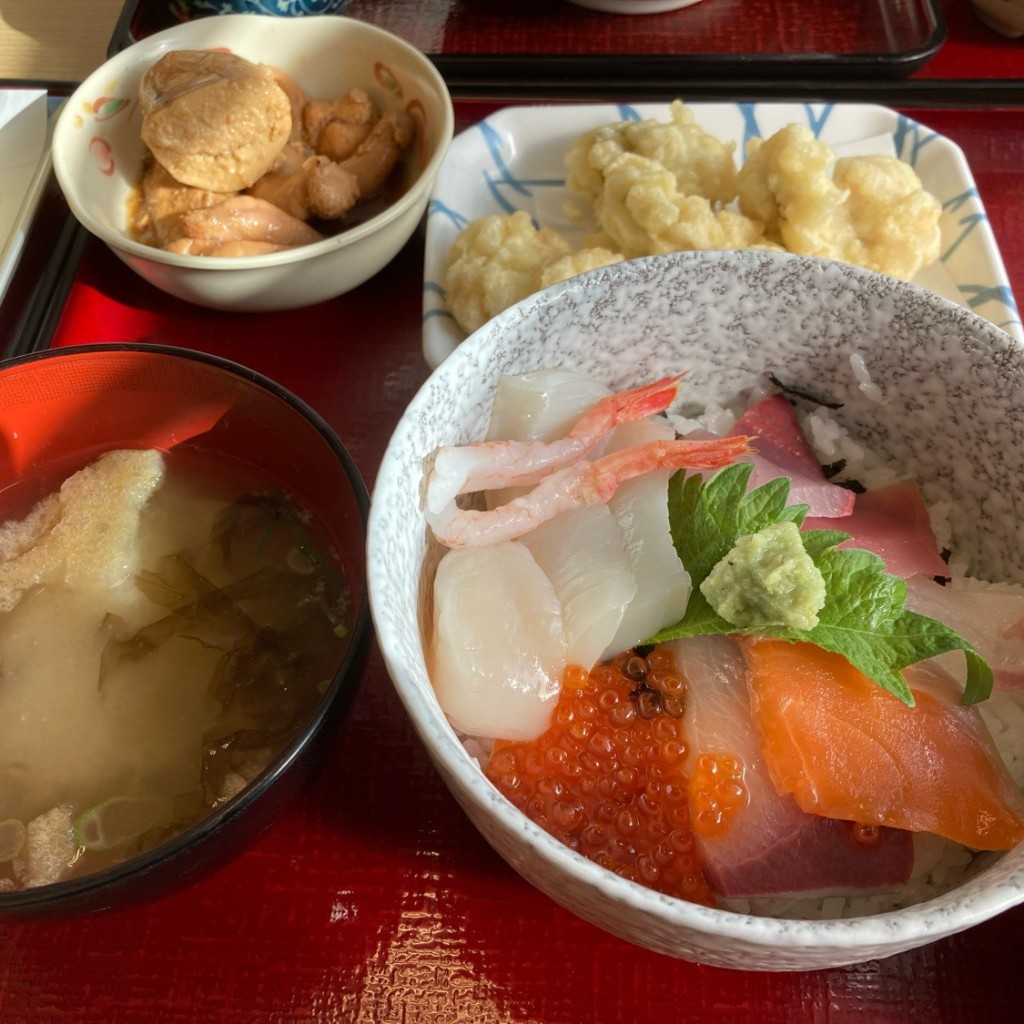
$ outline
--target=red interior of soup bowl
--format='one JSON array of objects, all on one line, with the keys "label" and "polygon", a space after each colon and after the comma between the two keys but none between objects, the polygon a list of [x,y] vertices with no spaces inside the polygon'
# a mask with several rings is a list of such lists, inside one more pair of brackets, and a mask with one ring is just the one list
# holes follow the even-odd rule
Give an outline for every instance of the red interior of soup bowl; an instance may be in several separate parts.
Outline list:
[{"label": "red interior of soup bowl", "polygon": [[[156,347],[94,346],[56,350],[9,363],[0,370],[0,491],[4,492],[4,515],[10,516],[103,452],[117,447],[170,449],[183,446],[243,462],[296,496],[332,534],[340,549],[363,546],[353,534],[351,499],[344,498],[359,475],[334,433],[312,410],[275,383],[241,366],[188,351]],[[347,472],[338,472],[340,459]]]}]

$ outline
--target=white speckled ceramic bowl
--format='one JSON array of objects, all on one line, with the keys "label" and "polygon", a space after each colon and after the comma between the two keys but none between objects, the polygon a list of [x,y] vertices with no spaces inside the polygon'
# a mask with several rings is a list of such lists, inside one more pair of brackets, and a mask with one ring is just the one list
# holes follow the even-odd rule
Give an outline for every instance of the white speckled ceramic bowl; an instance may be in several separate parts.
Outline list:
[{"label": "white speckled ceramic bowl", "polygon": [[[421,501],[424,461],[436,447],[483,437],[498,376],[562,364],[588,373],[617,389],[686,369],[683,397],[726,400],[767,370],[790,384],[844,402],[836,416],[858,437],[922,480],[942,485],[953,502],[952,524],[959,546],[978,574],[1024,582],[1024,524],[1014,512],[1014,498],[1024,487],[1024,348],[979,316],[917,287],[841,264],[788,255],[745,252],[678,254],[635,261],[588,273],[532,297],[496,318],[462,344],[431,376],[403,416],[386,451],[373,494],[368,539],[369,584],[378,640],[398,692],[446,784],[487,840],[523,876],[571,911],[629,941],[677,957],[740,969],[799,970],[849,964],[896,953],[959,932],[1024,900],[1024,847],[1016,849],[957,890],[920,906],[872,917],[814,922],[766,919],[703,908],[664,896],[619,878],[569,850],[518,813],[489,783],[464,750],[434,699],[424,660],[425,601],[438,553],[425,524]],[[880,401],[861,388],[849,358],[863,355],[881,392]]]},{"label": "white speckled ceramic bowl", "polygon": [[[156,33],[122,51],[89,76],[69,98],[54,129],[53,150],[54,171],[74,216],[138,274],[157,287],[181,299],[216,309],[253,312],[296,308],[329,299],[353,289],[383,268],[412,236],[423,214],[434,179],[452,137],[454,118],[451,99],[443,80],[427,57],[405,41],[373,25],[343,16],[294,18],[242,14],[198,19]],[[331,98],[359,86],[385,111],[408,111],[417,127],[405,191],[380,213],[321,242],[273,254],[235,258],[216,258],[170,254],[132,240],[127,231],[128,199],[139,180],[145,150],[140,135],[141,116],[137,100],[138,84],[145,71],[169,50],[224,48],[247,59],[279,67],[293,76],[310,97]]]}]

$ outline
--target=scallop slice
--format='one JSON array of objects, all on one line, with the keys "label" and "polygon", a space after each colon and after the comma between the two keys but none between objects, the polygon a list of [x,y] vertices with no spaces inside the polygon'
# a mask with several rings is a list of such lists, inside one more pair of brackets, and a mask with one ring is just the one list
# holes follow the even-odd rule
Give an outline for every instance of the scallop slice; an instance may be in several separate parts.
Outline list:
[{"label": "scallop slice", "polygon": [[636,580],[626,551],[622,529],[605,505],[571,511],[542,524],[520,541],[531,551],[536,561],[552,583],[563,609],[567,664],[582,665],[589,671],[599,660],[617,632],[626,609],[636,594]]},{"label": "scallop slice", "polygon": [[449,550],[439,562],[434,584],[434,624],[431,677],[440,706],[458,731],[476,737],[533,740],[548,728],[566,664],[566,644],[561,604],[550,581],[525,545],[513,542]]}]

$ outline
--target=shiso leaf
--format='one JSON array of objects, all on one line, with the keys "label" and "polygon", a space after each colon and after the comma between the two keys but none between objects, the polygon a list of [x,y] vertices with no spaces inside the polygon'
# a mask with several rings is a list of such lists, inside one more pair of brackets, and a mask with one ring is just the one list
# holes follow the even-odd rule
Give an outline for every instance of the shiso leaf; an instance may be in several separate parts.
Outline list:
[{"label": "shiso leaf", "polygon": [[846,657],[851,664],[904,703],[913,706],[914,698],[901,672],[911,664],[955,650],[965,651],[967,675],[962,704],[973,704],[988,698],[993,684],[992,669],[964,638],[938,620],[905,609],[906,583],[886,573],[883,560],[874,553],[855,548],[837,549],[850,535],[838,530],[817,530],[801,533],[804,548],[824,577],[827,597],[815,628],[803,630],[772,622],[739,628],[716,613],[699,588],[714,566],[731,550],[740,536],[755,533],[775,522],[802,524],[808,510],[806,504],[787,506],[790,481],[779,477],[747,493],[752,464],[740,463],[727,467],[705,480],[701,475],[678,472],[669,480],[668,501],[671,534],[677,555],[692,577],[693,589],[683,618],[647,641],[657,643],[689,636],[716,634],[758,635],[812,643]]}]

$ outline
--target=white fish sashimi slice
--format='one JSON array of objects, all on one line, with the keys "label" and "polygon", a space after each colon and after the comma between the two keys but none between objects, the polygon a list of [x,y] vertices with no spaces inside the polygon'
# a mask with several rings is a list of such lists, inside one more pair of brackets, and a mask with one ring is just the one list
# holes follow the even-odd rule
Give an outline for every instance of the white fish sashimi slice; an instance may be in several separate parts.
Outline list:
[{"label": "white fish sashimi slice", "polygon": [[[612,394],[609,388],[575,371],[559,367],[536,370],[520,375],[505,375],[498,381],[486,440],[540,441],[549,442],[565,436],[577,422],[596,402]],[[529,485],[490,490],[485,495],[487,508],[496,508],[531,489]]]},{"label": "white fish sashimi slice", "polygon": [[624,534],[627,555],[632,566],[637,586],[636,595],[627,607],[619,628],[605,652],[606,659],[646,640],[663,628],[680,620],[685,612],[691,590],[690,576],[680,562],[671,539],[668,515],[668,481],[672,474],[672,470],[658,470],[626,482],[620,486],[608,505]]},{"label": "white fish sashimi slice", "polygon": [[[944,587],[930,577],[918,575],[907,579],[906,607],[915,612],[935,618],[962,635],[993,668],[995,686],[999,689],[1024,689],[1024,593],[994,588],[976,588],[953,583]],[[961,682],[965,677],[965,663],[962,653],[952,652],[933,659]]]},{"label": "white fish sashimi slice", "polygon": [[551,441],[564,436],[590,407],[612,393],[609,388],[577,372],[563,368],[547,368],[520,375],[505,375],[498,381],[486,440],[532,440]]},{"label": "white fish sashimi slice", "polygon": [[599,660],[617,632],[626,608],[635,596],[637,588],[634,573],[625,549],[622,530],[607,506],[596,506],[572,511],[542,524],[522,539],[553,585],[563,609],[567,664],[581,665],[589,671]]},{"label": "white fish sashimi slice", "polygon": [[440,705],[455,728],[470,736],[530,741],[543,733],[550,723],[566,663],[566,647],[561,605],[553,587],[527,548],[515,541],[448,551],[440,561],[434,581],[434,620],[431,677]]}]

